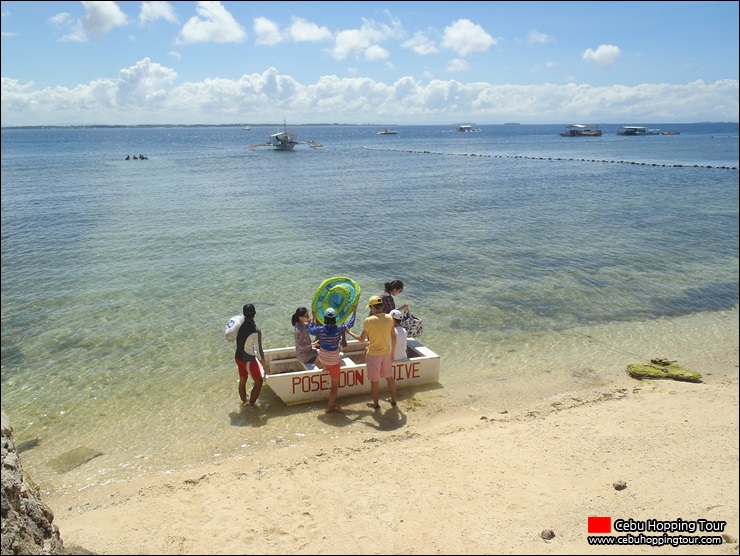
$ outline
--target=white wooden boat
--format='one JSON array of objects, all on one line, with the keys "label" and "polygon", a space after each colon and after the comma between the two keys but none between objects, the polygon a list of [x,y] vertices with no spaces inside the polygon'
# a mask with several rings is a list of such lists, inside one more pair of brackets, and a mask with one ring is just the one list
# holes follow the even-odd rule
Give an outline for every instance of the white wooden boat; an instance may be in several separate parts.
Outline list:
[{"label": "white wooden boat", "polygon": [[[305,403],[328,399],[331,385],[331,379],[329,373],[318,366],[301,364],[295,357],[295,347],[288,347],[264,350],[265,360],[271,373],[265,376],[265,384],[270,387],[281,400],[288,405]],[[398,390],[414,386],[435,383],[439,381],[440,360],[437,354],[417,340],[409,338],[407,342],[408,361],[394,361],[393,366],[396,385]],[[371,395],[371,384],[367,376],[365,360],[365,344],[351,339],[342,352],[342,363],[338,398],[366,394]],[[388,389],[386,379],[380,379],[379,384],[381,392]]]},{"label": "white wooden boat", "polygon": [[284,130],[274,134],[270,135],[270,144],[278,150],[288,150],[292,151],[298,143],[297,141],[297,137],[294,133],[288,132]]},{"label": "white wooden boat", "polygon": [[250,146],[249,149],[253,151],[262,146],[273,147],[277,150],[284,151],[294,151],[295,146],[299,144],[296,134],[287,131],[287,125],[284,120],[283,129],[273,134],[268,137],[268,142],[255,144]]},{"label": "white wooden boat", "polygon": [[397,131],[393,130],[385,129],[376,133],[379,135],[393,135],[397,134]]},{"label": "white wooden boat", "polygon": [[[255,144],[247,148],[251,151],[255,151],[259,147],[273,147],[277,150],[282,151],[293,151],[297,145],[302,143],[298,139],[296,134],[287,131],[287,126],[284,120],[283,128],[282,130],[270,135],[268,138],[268,142]],[[324,145],[312,139],[304,143],[313,149],[321,148]]]}]

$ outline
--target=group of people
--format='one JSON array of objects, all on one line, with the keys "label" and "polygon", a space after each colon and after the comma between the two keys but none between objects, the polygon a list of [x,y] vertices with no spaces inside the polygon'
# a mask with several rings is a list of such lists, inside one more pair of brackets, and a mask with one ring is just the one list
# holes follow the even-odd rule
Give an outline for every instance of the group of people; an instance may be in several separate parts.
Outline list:
[{"label": "group of people", "polygon": [[[338,392],[341,363],[341,347],[346,344],[346,333],[361,342],[366,342],[366,368],[371,387],[373,409],[379,410],[379,379],[384,378],[387,382],[392,408],[397,406],[396,386],[391,363],[407,359],[407,332],[400,324],[403,317],[401,310],[409,310],[406,303],[400,309],[396,309],[393,297],[403,291],[403,281],[395,280],[384,284],[384,291],[379,295],[372,296],[367,305],[371,313],[364,319],[362,333],[356,334],[350,329],[355,324],[357,305],[347,323],[336,324],[337,312],[331,307],[324,310],[323,315],[324,324],[320,325],[315,312],[310,316],[307,307],[299,307],[291,317],[294,332],[296,357],[301,363],[309,365],[319,361],[323,369],[330,374],[331,382],[327,413],[342,412],[336,401]],[[238,330],[235,358],[239,373],[239,394],[243,405],[255,407],[263,382],[259,364],[268,372],[263,352],[261,332],[254,321],[256,311],[252,303],[243,306],[244,322]],[[247,401],[246,386],[249,375],[255,383]]]},{"label": "group of people", "polygon": [[142,154],[141,153],[138,157],[135,155],[132,157],[129,155],[126,156],[125,160],[132,160],[130,159],[137,160],[148,160],[148,157],[147,157]]}]

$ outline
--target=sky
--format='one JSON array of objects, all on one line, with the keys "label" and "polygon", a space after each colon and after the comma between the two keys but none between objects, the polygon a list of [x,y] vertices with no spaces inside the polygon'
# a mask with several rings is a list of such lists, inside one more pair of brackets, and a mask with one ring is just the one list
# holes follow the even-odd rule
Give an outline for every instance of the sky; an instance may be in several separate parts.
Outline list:
[{"label": "sky", "polygon": [[738,69],[738,2],[701,1],[553,2],[440,1],[427,2],[155,1],[132,2],[92,1],[2,1],[1,126],[75,125],[256,124],[286,121],[293,125],[326,123],[411,125],[531,123],[536,124],[607,123],[627,125],[739,120]]}]

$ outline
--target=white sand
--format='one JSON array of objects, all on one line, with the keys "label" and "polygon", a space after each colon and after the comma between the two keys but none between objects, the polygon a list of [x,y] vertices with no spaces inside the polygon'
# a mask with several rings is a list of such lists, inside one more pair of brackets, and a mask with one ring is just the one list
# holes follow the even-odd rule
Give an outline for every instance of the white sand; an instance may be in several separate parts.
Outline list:
[{"label": "white sand", "polygon": [[[623,374],[611,384],[548,400],[517,412],[470,416],[469,412],[441,423],[415,423],[361,437],[344,435],[298,446],[277,447],[256,457],[204,462],[198,469],[47,496],[66,546],[76,545],[101,554],[473,554],[485,553],[554,554],[738,554],[738,352],[735,344],[700,384],[671,381],[636,381]],[[726,521],[722,546],[643,546],[601,547],[587,544],[588,516],[637,520]],[[384,406],[384,419],[403,419],[404,407],[399,402],[399,413]],[[544,541],[539,534],[549,528],[556,536]],[[615,481],[627,483],[624,491],[613,488]],[[687,537],[722,534],[697,532]]]}]

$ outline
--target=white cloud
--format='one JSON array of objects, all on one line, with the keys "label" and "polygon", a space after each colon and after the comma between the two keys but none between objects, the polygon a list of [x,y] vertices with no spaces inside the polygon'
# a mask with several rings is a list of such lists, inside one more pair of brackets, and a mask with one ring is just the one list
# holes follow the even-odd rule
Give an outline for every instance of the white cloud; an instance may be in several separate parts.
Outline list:
[{"label": "white cloud", "polygon": [[105,36],[114,28],[128,25],[128,18],[113,1],[81,1],[86,13],[82,18],[75,20],[68,12],[63,12],[51,17],[48,21],[53,25],[61,29],[70,31],[59,39],[63,42],[86,42],[89,35],[100,37]]},{"label": "white cloud", "polygon": [[530,45],[545,44],[549,43],[554,42],[553,39],[546,34],[538,32],[537,30],[533,30],[526,36],[525,42]]},{"label": "white cloud", "polygon": [[76,20],[68,12],[63,12],[50,17],[48,20],[51,24],[63,30],[69,30],[70,32],[62,36],[58,41],[65,42],[69,41],[74,42],[83,42],[87,41],[87,36],[84,31],[80,22]]},{"label": "white cloud", "polygon": [[127,17],[120,9],[115,2],[109,1],[81,1],[87,13],[80,21],[81,26],[83,31],[87,34],[95,36],[104,36],[113,28],[121,26],[126,26],[128,23]]},{"label": "white cloud", "polygon": [[351,29],[339,31],[336,35],[334,48],[330,50],[330,54],[337,60],[342,60],[351,55],[358,56],[365,55],[367,58],[366,50],[384,41],[392,39],[397,39],[403,37],[403,29],[399,22],[391,19],[391,25],[383,23],[379,24],[370,20],[363,19],[363,23],[360,29]]},{"label": "white cloud", "polygon": [[446,66],[448,71],[455,72],[460,72],[465,71],[469,69],[469,65],[467,61],[463,59],[457,58],[449,61]]},{"label": "white cloud", "polygon": [[175,24],[179,23],[173,6],[170,2],[164,1],[143,1],[141,4],[141,9],[139,17],[139,24],[142,25],[162,19],[170,23]]},{"label": "white cloud", "polygon": [[[8,31],[2,31],[0,34],[3,37],[12,37],[17,35],[17,33]],[[10,16],[10,12],[7,10],[3,9],[0,13],[0,18],[5,18]]]},{"label": "white cloud", "polygon": [[410,49],[417,54],[422,55],[426,55],[438,53],[439,51],[434,41],[428,37],[424,32],[416,32],[412,38],[402,43],[402,47]]},{"label": "white cloud", "polygon": [[445,48],[451,50],[460,56],[466,56],[473,52],[485,52],[492,46],[496,45],[499,42],[491,36],[479,25],[474,23],[467,19],[461,19],[448,26],[445,28],[444,35],[441,45]]},{"label": "white cloud", "polygon": [[219,43],[236,42],[243,42],[248,36],[244,29],[224,7],[220,1],[200,1],[195,8],[199,16],[194,16],[186,22],[175,42],[182,44],[190,44],[202,42],[215,42]]},{"label": "white cloud", "polygon": [[384,48],[378,45],[372,45],[366,49],[364,53],[366,60],[371,61],[385,60],[390,57],[390,53]]},{"label": "white cloud", "polygon": [[544,63],[546,64],[540,65],[536,65],[532,67],[529,71],[531,72],[529,73],[537,73],[546,69],[552,69],[556,67],[557,63],[553,61],[548,61]]},{"label": "white cloud", "polygon": [[338,60],[342,60],[351,54],[356,54],[361,52],[370,46],[371,42],[360,30],[355,29],[351,30],[344,30],[337,33],[334,47],[331,51],[332,56]]},{"label": "white cloud", "polygon": [[119,79],[116,84],[118,104],[123,106],[150,102],[152,100],[166,95],[168,87],[175,82],[177,75],[175,71],[153,62],[149,58],[145,58],[133,66],[119,72]]},{"label": "white cloud", "polygon": [[54,26],[62,28],[68,27],[75,22],[74,21],[70,13],[62,12],[49,18],[49,22]]},{"label": "white cloud", "polygon": [[304,84],[271,68],[261,73],[244,75],[238,79],[213,79],[177,84],[177,72],[145,58],[132,66],[121,70],[116,78],[100,79],[71,88],[58,86],[38,89],[31,83],[23,83],[11,78],[1,78],[0,115],[4,126],[84,124],[212,124],[291,119],[305,123],[324,122],[357,123],[381,118],[403,123],[429,124],[468,119],[479,122],[561,123],[569,121],[634,122],[738,121],[738,80],[724,80],[708,83],[697,81],[682,85],[664,84],[645,84],[633,87],[625,86],[594,87],[582,84],[494,85],[484,82],[464,83],[454,80],[419,81],[412,77],[403,77],[390,84],[368,78],[324,76],[314,83]]},{"label": "white cloud", "polygon": [[611,45],[606,45],[602,44],[595,50],[588,48],[583,54],[583,60],[592,61],[603,67],[612,67],[616,61],[620,57],[621,51],[617,46]]},{"label": "white cloud", "polygon": [[289,35],[294,42],[320,42],[330,40],[334,37],[327,27],[321,27],[316,24],[297,17],[293,17],[291,25],[289,29]]},{"label": "white cloud", "polygon": [[283,41],[283,37],[277,24],[266,18],[262,17],[254,18],[253,27],[256,37],[255,44],[271,46],[279,43]]}]

